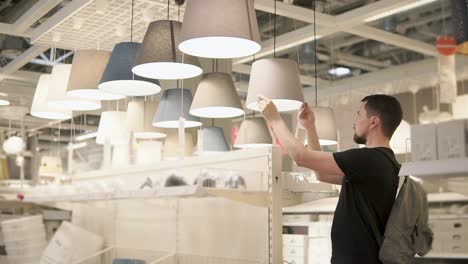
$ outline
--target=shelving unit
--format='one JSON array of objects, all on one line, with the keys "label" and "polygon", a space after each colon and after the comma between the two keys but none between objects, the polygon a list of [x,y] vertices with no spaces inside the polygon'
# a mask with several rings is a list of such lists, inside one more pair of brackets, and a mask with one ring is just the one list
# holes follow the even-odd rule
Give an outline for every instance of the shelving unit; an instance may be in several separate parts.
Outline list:
[{"label": "shelving unit", "polygon": [[421,257],[418,256],[418,258],[431,259],[454,259],[461,260],[468,259],[468,254],[459,253],[461,254],[453,253],[436,253],[432,254],[430,253],[425,256]]},{"label": "shelving unit", "polygon": [[405,176],[409,175],[419,177],[421,178],[426,177],[447,177],[468,176],[468,158],[463,159],[436,160],[427,161],[409,162],[402,164],[400,171],[399,176]]}]

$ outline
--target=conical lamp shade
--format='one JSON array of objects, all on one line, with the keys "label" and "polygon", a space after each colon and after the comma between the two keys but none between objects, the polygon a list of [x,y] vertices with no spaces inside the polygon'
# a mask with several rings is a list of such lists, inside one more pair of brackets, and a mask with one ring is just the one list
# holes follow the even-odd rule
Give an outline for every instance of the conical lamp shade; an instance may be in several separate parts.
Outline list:
[{"label": "conical lamp shade", "polygon": [[312,110],[315,116],[315,122],[320,145],[333,145],[337,144],[338,140],[336,123],[333,109],[326,107],[314,107],[310,110]]},{"label": "conical lamp shade", "polygon": [[234,58],[250,56],[261,50],[260,38],[254,6],[254,0],[191,0],[186,3],[184,19],[181,32],[181,42],[178,47],[184,53],[199,57],[214,58]]},{"label": "conical lamp shade", "polygon": [[409,123],[404,120],[402,120],[400,124],[395,131],[390,141],[390,146],[394,153],[397,154],[404,154],[410,152],[411,152],[411,145],[409,141],[411,137],[411,128]]},{"label": "conical lamp shade", "polygon": [[146,96],[155,94],[161,91],[158,80],[151,80],[136,76],[132,73],[132,69],[136,55],[141,44],[133,42],[124,42],[115,45],[110,58],[101,79],[98,87],[99,89],[109,93],[118,94],[128,96]]},{"label": "conical lamp shade", "polygon": [[80,98],[98,100],[116,100],[124,98],[125,96],[107,93],[98,89],[99,82],[110,57],[110,52],[97,50],[79,50],[75,52],[71,69],[70,78],[68,83],[67,94],[70,96]]},{"label": "conical lamp shade", "polygon": [[230,150],[229,146],[226,140],[223,129],[219,127],[206,127],[202,129],[202,134],[203,146],[202,152],[225,152]]},{"label": "conical lamp shade", "polygon": [[216,72],[204,74],[198,86],[191,108],[190,112],[192,115],[206,118],[230,118],[243,115],[244,113],[240,99],[238,95],[234,84],[230,75],[226,73]]},{"label": "conical lamp shade", "polygon": [[140,139],[153,139],[162,138],[166,137],[162,130],[153,126],[152,125],[152,117],[156,111],[157,105],[156,101],[150,101],[146,102],[142,100],[128,102],[126,123],[129,130],[130,131],[134,132],[134,137]]},{"label": "conical lamp shade", "polygon": [[115,145],[121,145],[129,143],[129,134],[127,129],[125,125],[126,116],[126,112],[116,111],[106,111],[101,113],[101,117],[98,128],[98,133],[96,139],[96,144],[105,144],[107,138],[110,144]]},{"label": "conical lamp shade", "polygon": [[275,58],[271,59],[264,59],[253,62],[246,103],[246,107],[254,111],[258,111],[257,101],[258,99],[258,95],[263,95],[270,98],[280,112],[290,111],[299,109],[304,101],[304,97],[299,75],[299,70],[296,62],[288,59],[280,59]]},{"label": "conical lamp shade", "polygon": [[247,119],[243,121],[240,127],[238,135],[235,141],[234,147],[239,148],[255,148],[271,146],[273,141],[267,126],[263,118],[254,118],[252,119]]},{"label": "conical lamp shade", "polygon": [[189,111],[192,101],[192,95],[191,91],[187,89],[178,88],[174,88],[165,90],[160,101],[159,105],[153,120],[153,126],[165,128],[179,128],[179,121],[180,117],[185,118],[185,128],[201,126],[202,125],[199,118],[194,116],[189,113]]},{"label": "conical lamp shade", "polygon": [[48,106],[53,109],[70,110],[84,111],[95,110],[101,108],[101,103],[97,100],[92,100],[77,98],[72,97],[66,94],[66,88],[67,90],[72,65],[68,64],[58,64],[53,67],[51,75],[51,84],[49,88],[48,102]]},{"label": "conical lamp shade", "polygon": [[202,70],[199,66],[198,58],[192,56],[183,54],[177,49],[179,42],[182,23],[170,20],[160,20],[150,23],[147,30],[142,44],[135,61],[135,65],[132,70],[134,74],[147,78],[158,79],[182,79],[191,78],[202,74]]},{"label": "conical lamp shade", "polygon": [[51,74],[44,74],[40,76],[36,88],[31,108],[31,115],[37,117],[47,119],[59,120],[63,120],[68,119],[72,117],[72,110],[58,110],[50,108],[47,103],[48,99],[49,89],[51,81]]},{"label": "conical lamp shade", "polygon": [[[179,138],[178,130],[174,129],[168,129],[166,132],[167,136],[164,143],[163,154],[164,159],[176,159],[181,156],[180,155],[180,151]],[[184,156],[192,156],[193,154],[193,149],[194,147],[193,140],[192,136],[190,132],[185,131],[185,139],[184,152]]]}]

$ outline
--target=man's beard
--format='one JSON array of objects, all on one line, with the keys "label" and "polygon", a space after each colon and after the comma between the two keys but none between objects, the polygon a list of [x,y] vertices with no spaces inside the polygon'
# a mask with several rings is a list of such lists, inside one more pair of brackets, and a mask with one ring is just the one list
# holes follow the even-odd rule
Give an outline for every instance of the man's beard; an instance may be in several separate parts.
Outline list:
[{"label": "man's beard", "polygon": [[359,136],[355,133],[353,137],[353,139],[356,144],[360,144],[365,145],[367,141],[367,139],[365,135],[361,136]]}]

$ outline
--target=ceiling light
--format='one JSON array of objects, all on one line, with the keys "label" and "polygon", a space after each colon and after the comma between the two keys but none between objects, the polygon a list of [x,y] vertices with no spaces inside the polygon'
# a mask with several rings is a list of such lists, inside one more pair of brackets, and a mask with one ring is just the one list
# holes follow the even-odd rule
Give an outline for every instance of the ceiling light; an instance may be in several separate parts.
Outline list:
[{"label": "ceiling light", "polygon": [[230,74],[219,72],[211,72],[203,75],[196,91],[194,99],[191,108],[190,113],[195,116],[206,118],[230,118],[243,115],[244,111],[231,76]]},{"label": "ceiling light", "polygon": [[345,76],[351,73],[351,70],[349,68],[343,67],[338,67],[336,68],[330,69],[328,72],[329,74],[334,75],[340,77]]},{"label": "ceiling light", "polygon": [[377,20],[386,17],[396,14],[413,9],[436,1],[438,0],[420,0],[418,1],[411,1],[411,3],[404,5],[399,4],[401,5],[400,6],[395,8],[367,18],[363,21],[368,22],[369,22]]},{"label": "ceiling light", "polygon": [[153,22],[149,25],[137,56],[135,60],[135,65],[132,70],[134,74],[147,78],[158,79],[183,79],[195,77],[202,74],[202,70],[199,66],[198,58],[189,55],[185,55],[177,49],[179,43],[181,23],[177,21],[167,20],[160,20]]},{"label": "ceiling light", "polygon": [[115,45],[110,58],[102,76],[100,83],[97,87],[101,90],[109,93],[130,96],[146,96],[159,93],[161,89],[157,80],[151,80],[137,76],[132,73],[132,69],[135,57],[141,44],[132,42],[124,42]]},{"label": "ceiling light", "polygon": [[126,125],[129,131],[134,132],[134,137],[138,139],[154,139],[165,138],[166,134],[163,133],[162,129],[152,126],[152,118],[157,109],[157,105],[156,101],[147,101],[140,100],[136,101],[128,102],[127,112]]},{"label": "ceiling light", "polygon": [[153,120],[153,126],[164,128],[179,128],[179,121],[181,117],[185,119],[185,128],[193,127],[197,127],[202,125],[198,117],[196,117],[190,114],[189,111],[192,101],[192,95],[191,91],[187,89],[177,88],[172,88],[164,91],[157,110]]},{"label": "ceiling light", "polygon": [[66,94],[66,89],[67,89],[72,66],[69,64],[59,64],[52,67],[52,71],[51,78],[51,83],[49,88],[48,99],[48,106],[53,109],[72,110],[83,111],[96,110],[102,107],[98,100],[90,100],[78,98],[74,98]]},{"label": "ceiling light", "polygon": [[4,99],[0,99],[0,106],[5,106],[10,105],[10,102],[9,101]]},{"label": "ceiling light", "polygon": [[254,6],[254,0],[237,1],[229,0],[191,0],[186,3],[184,18],[181,33],[181,41],[178,48],[183,52],[194,56],[210,58],[236,58],[250,56],[261,50],[258,26]]},{"label": "ceiling light", "polygon": [[296,62],[288,59],[269,58],[256,61],[252,64],[252,68],[248,91],[246,103],[247,108],[255,111],[259,110],[257,105],[258,95],[263,95],[271,99],[280,112],[290,111],[299,109],[304,101],[303,89],[300,81],[298,64]]},{"label": "ceiling light", "polygon": [[78,136],[77,135],[75,139],[78,141],[82,141],[93,138],[97,137],[98,133],[97,131],[94,132],[86,133]]},{"label": "ceiling light", "polygon": [[40,118],[58,120],[63,120],[68,119],[72,117],[72,110],[62,110],[54,109],[48,106],[49,91],[51,86],[51,82],[52,76],[51,74],[42,74],[39,78],[35,91],[30,111],[32,116]]},{"label": "ceiling light", "polygon": [[122,95],[112,94],[104,92],[98,89],[99,82],[110,57],[110,52],[99,50],[79,50],[75,52],[71,69],[70,78],[67,89],[67,93],[69,96],[86,99],[101,100],[116,100],[124,98],[126,97]]},{"label": "ceiling light", "polygon": [[247,149],[248,148],[258,148],[272,146],[273,141],[267,126],[263,118],[253,118],[251,119],[247,119],[243,121],[241,125],[237,136],[235,142],[234,147],[239,148]]}]

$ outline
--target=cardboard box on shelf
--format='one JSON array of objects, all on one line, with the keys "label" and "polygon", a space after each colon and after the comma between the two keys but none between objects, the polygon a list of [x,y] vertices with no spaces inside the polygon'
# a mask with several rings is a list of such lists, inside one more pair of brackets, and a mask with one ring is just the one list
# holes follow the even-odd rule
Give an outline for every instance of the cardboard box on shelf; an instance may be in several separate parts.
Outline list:
[{"label": "cardboard box on shelf", "polygon": [[439,123],[437,126],[437,141],[438,159],[456,159],[468,157],[468,121],[463,119],[458,120],[452,120],[447,122]]},{"label": "cardboard box on shelf", "polygon": [[434,124],[426,124],[424,125],[415,125],[411,126],[411,143],[412,157],[412,161],[416,161],[437,160],[437,126]]}]

